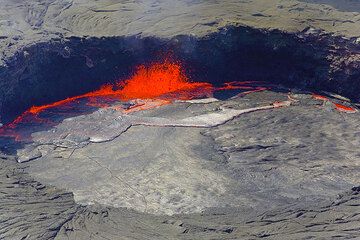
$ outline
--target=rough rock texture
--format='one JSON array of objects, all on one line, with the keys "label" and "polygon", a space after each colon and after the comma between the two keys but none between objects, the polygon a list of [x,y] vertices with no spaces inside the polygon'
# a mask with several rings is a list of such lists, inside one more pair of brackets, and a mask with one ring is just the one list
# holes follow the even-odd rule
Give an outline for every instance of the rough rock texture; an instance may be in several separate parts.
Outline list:
[{"label": "rough rock texture", "polygon": [[[359,191],[357,187],[359,183],[359,152],[356,147],[359,143],[359,113],[339,113],[333,104],[314,99],[309,93],[288,93],[265,91],[223,100],[183,101],[149,110],[125,114],[108,109],[104,109],[87,115],[67,119],[48,130],[33,133],[33,143],[20,147],[18,153],[18,159],[30,155],[26,149],[39,149],[41,157],[28,162],[26,170],[37,181],[46,183],[73,193],[75,202],[84,206],[76,208],[70,194],[65,210],[66,222],[60,217],[55,219],[60,224],[55,230],[44,227],[50,217],[35,221],[42,230],[35,230],[29,225],[29,233],[14,224],[5,229],[4,234],[14,231],[31,239],[41,234],[59,239],[257,239],[265,237],[272,239],[286,238],[295,239],[306,239],[312,236],[317,239],[336,237],[340,239],[359,237]],[[213,113],[227,115],[222,109],[231,109],[235,111],[273,103],[287,101],[291,103],[275,109],[271,108],[244,113],[219,124],[198,127],[193,125],[174,127],[169,122],[175,123],[187,119],[196,119],[199,115],[203,121],[215,122]],[[117,132],[106,130],[119,125],[119,119],[128,119],[126,131]],[[63,206],[63,198],[57,198],[46,207],[52,211]],[[7,215],[11,216],[19,208],[28,208],[23,204],[13,204]],[[95,133],[107,141],[91,142],[89,133]],[[43,208],[32,208],[34,216],[41,215]],[[29,194],[29,189],[14,193],[16,199],[24,193]],[[156,122],[156,126],[137,124],[147,122]],[[41,196],[53,200],[46,190]],[[105,126],[100,129],[96,123]],[[20,224],[23,218],[14,222]],[[138,121],[133,126],[130,121]],[[343,102],[334,98],[334,102]]]},{"label": "rough rock texture", "polygon": [[[193,34],[199,36],[203,36],[215,31],[219,27],[237,24],[245,25],[257,28],[278,29],[293,32],[301,31],[309,26],[349,37],[359,37],[360,27],[360,18],[358,12],[358,4],[353,1],[342,1],[336,4],[326,4],[326,1],[317,1],[325,4],[321,5],[292,0],[270,0],[265,2],[256,0],[240,1],[227,0],[223,1],[198,1],[194,0],[178,1],[163,0],[159,1],[114,1],[110,0],[92,1],[70,0],[48,0],[26,1],[1,0],[2,7],[0,11],[1,20],[0,24],[3,52],[8,52],[12,48],[18,48],[17,43],[31,43],[47,40],[52,37],[87,36],[95,36],[99,37],[110,36],[134,35],[170,37],[182,34]],[[341,9],[342,5],[346,8],[346,12]]]},{"label": "rough rock texture", "polygon": [[[225,106],[225,102],[217,101],[207,105],[205,110],[203,104],[178,103],[173,106],[163,107],[169,111],[159,109],[160,113],[154,111],[149,117],[139,112],[135,114],[127,114],[110,109],[102,109],[91,114],[73,118],[66,119],[57,126],[46,131],[42,131],[32,134],[32,143],[17,151],[19,163],[38,158],[32,165],[30,170],[33,175],[45,182],[69,189],[74,192],[76,201],[86,204],[95,202],[118,207],[127,207],[147,212],[172,214],[200,211],[207,207],[218,206],[218,196],[225,194],[225,188],[229,181],[215,172],[204,169],[203,162],[212,154],[211,159],[224,158],[209,148],[205,148],[200,152],[193,154],[194,142],[203,142],[200,132],[200,128],[209,128],[221,125],[243,114],[259,111],[267,111],[276,107],[270,104],[246,109],[235,109]],[[283,103],[277,103],[277,107],[290,105],[290,100]],[[69,185],[68,179],[74,179]],[[140,144],[137,139],[144,139]],[[203,143],[208,145],[207,140]],[[101,150],[107,148],[106,152]]]},{"label": "rough rock texture", "polygon": [[[18,144],[0,138],[0,149],[15,149],[14,156],[0,153],[0,239],[263,239],[360,239],[359,112],[347,113],[337,111],[333,103],[314,99],[309,92],[274,90],[244,96],[180,102],[150,110],[131,113],[126,115],[107,109],[66,119],[44,131],[29,127],[27,131],[32,132],[33,142]],[[8,121],[31,105],[49,102],[96,88],[101,84],[128,76],[133,66],[153,59],[153,55],[160,50],[173,49],[176,54],[200,71],[193,76],[211,82],[221,81],[266,77],[295,82],[300,86],[339,93],[358,101],[360,24],[359,3],[348,0],[310,0],[182,1],[42,0],[34,1],[0,0],[0,116]],[[346,98],[328,92],[336,98],[332,101],[351,106]],[[289,103],[278,109],[278,101]]]},{"label": "rough rock texture", "polygon": [[[305,200],[316,201],[334,195],[343,189],[349,189],[357,183],[360,177],[357,160],[359,154],[356,148],[359,143],[357,113],[344,116],[331,110],[321,110],[321,101],[312,99],[309,94],[293,94],[294,102],[277,109],[271,110],[271,103],[287,100],[287,95],[282,93],[261,92],[251,94],[246,97],[204,104],[179,103],[157,109],[127,114],[112,110],[101,110],[91,114],[65,120],[57,126],[45,132],[33,133],[33,143],[18,151],[19,161],[23,161],[23,153],[26,158],[40,152],[39,158],[31,164],[30,173],[41,181],[74,191],[75,200],[84,204],[96,202],[117,207],[127,207],[146,212],[167,214],[197,212],[209,207],[231,206],[242,207],[246,210],[253,209],[266,209]],[[249,108],[261,104],[270,106],[266,108]],[[255,109],[246,113],[245,109]],[[144,139],[141,143],[137,139]]]},{"label": "rough rock texture", "polygon": [[5,156],[0,156],[0,238],[13,240],[18,239],[53,239],[64,223],[70,220],[79,207],[74,202],[72,193],[59,190],[53,187],[45,185],[34,180],[26,171],[26,165],[20,165],[12,160],[4,160]]},{"label": "rough rock texture", "polygon": [[359,237],[359,214],[358,207],[360,203],[359,187],[355,187],[351,190],[344,192],[336,198],[311,205],[300,204],[278,209],[259,215],[248,221],[243,220],[242,213],[232,209],[224,209],[211,213],[204,213],[200,215],[158,216],[140,215],[135,212],[123,209],[103,208],[91,208],[80,212],[62,227],[55,239],[265,239],[354,239]]}]

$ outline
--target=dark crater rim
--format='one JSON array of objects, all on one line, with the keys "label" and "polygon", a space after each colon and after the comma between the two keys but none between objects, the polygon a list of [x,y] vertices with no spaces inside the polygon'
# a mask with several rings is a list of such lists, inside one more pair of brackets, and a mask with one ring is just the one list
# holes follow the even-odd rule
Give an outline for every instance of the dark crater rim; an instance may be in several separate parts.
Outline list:
[{"label": "dark crater rim", "polygon": [[[291,88],[317,92],[324,91],[336,93],[349,98],[354,102],[359,102],[360,98],[360,74],[359,63],[355,62],[344,66],[345,60],[353,54],[360,52],[359,44],[354,43],[354,39],[346,39],[309,28],[299,33],[286,33],[279,30],[267,30],[241,26],[226,26],[217,32],[201,37],[196,37],[188,35],[179,35],[169,39],[165,38],[132,36],[106,37],[81,37],[55,38],[45,42],[41,42],[22,48],[13,56],[6,61],[6,66],[0,67],[0,101],[0,122],[5,123],[9,122],[31,106],[46,104],[94,90],[106,83],[112,83],[116,81],[125,79],[131,75],[135,66],[157,60],[165,53],[171,52],[173,56],[184,64],[186,72],[193,81],[209,82],[215,85],[220,85],[224,82],[253,80],[282,85]],[[333,69],[334,60],[343,68]]]}]

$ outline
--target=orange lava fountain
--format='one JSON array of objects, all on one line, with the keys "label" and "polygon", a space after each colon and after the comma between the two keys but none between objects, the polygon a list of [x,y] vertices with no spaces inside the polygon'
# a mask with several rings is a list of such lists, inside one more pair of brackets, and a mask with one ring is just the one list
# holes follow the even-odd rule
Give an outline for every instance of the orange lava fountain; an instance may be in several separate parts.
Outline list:
[{"label": "orange lava fountain", "polygon": [[[39,106],[33,106],[19,116],[12,122],[0,128],[0,136],[12,137],[16,140],[21,140],[22,136],[18,133],[18,126],[24,123],[28,124],[41,123],[54,124],[50,120],[42,119],[38,114],[52,108],[63,108],[70,105],[68,104],[81,99],[85,100],[87,106],[102,108],[112,108],[127,113],[154,108],[163,105],[169,104],[177,100],[187,100],[204,97],[211,97],[214,91],[235,90],[247,90],[243,94],[260,91],[268,89],[268,87],[250,86],[261,82],[245,81],[247,82],[232,82],[226,83],[221,87],[213,87],[211,83],[191,82],[184,72],[180,63],[166,58],[165,60],[153,63],[148,66],[144,65],[137,67],[133,76],[126,80],[112,84],[103,85],[97,90],[80,95],[71,97],[52,103]],[[133,105],[125,110],[122,106],[115,105],[111,106],[108,102],[120,101],[130,101]]]},{"label": "orange lava fountain", "polygon": [[[167,59],[163,62],[155,63],[147,67],[145,65],[141,65],[130,79],[118,83],[114,85],[104,85],[98,90],[81,95],[76,96],[52,103],[40,106],[33,106],[26,112],[33,114],[37,114],[47,109],[60,106],[79,99],[88,98],[92,98],[90,105],[96,106],[96,100],[93,98],[100,97],[111,97],[126,101],[134,99],[147,99],[156,98],[166,94],[179,92],[177,97],[179,98],[183,97],[181,92],[185,91],[200,90],[201,94],[206,95],[213,90],[211,83],[188,82],[189,80],[182,70],[180,64],[172,62]],[[186,97],[190,98],[192,97],[188,96]]]},{"label": "orange lava fountain", "polygon": [[212,89],[212,85],[208,83],[190,82],[188,78],[181,69],[181,65],[177,63],[171,62],[168,60],[162,63],[156,63],[148,67],[143,65],[139,67],[133,77],[125,82],[123,87],[120,92],[120,96],[122,100],[139,99],[152,99],[167,94],[177,92],[181,95],[181,91],[191,91],[195,89],[200,89],[205,94]]},{"label": "orange lava fountain", "polygon": [[[102,85],[99,89],[94,91],[55,102],[39,106],[33,106],[15,119],[14,121],[0,128],[0,136],[12,137],[16,140],[21,140],[21,136],[17,131],[19,125],[24,124],[37,124],[41,123],[54,124],[49,119],[42,119],[38,114],[49,109],[69,106],[68,104],[80,99],[85,99],[88,106],[103,108],[109,107],[127,113],[144,110],[157,107],[163,105],[169,104],[176,100],[188,100],[203,97],[211,97],[214,91],[239,90],[245,90],[236,96],[266,90],[270,87],[263,87],[261,82],[250,81],[240,82],[227,82],[221,87],[214,87],[209,83],[191,82],[182,69],[182,64],[167,58],[164,61],[152,63],[148,66],[144,65],[137,67],[133,76],[126,80],[113,84]],[[133,105],[126,109],[118,105],[112,106],[108,102],[120,101],[131,101]],[[337,110],[344,112],[356,112],[356,109],[336,103],[334,103]],[[324,101],[331,101],[328,98],[320,95],[313,94],[313,98]]]},{"label": "orange lava fountain", "polygon": [[[69,103],[73,102],[80,99],[86,99],[87,105],[97,107],[109,107],[109,105],[101,102],[104,98],[125,101],[140,99],[159,99],[155,101],[143,101],[149,102],[148,106],[144,106],[145,103],[137,104],[132,108],[142,110],[162,105],[170,103],[175,100],[180,99],[192,99],[192,98],[208,96],[214,89],[212,85],[208,83],[190,82],[188,78],[182,70],[181,64],[166,58],[164,61],[154,63],[149,66],[142,65],[137,68],[133,76],[125,81],[119,82],[113,85],[107,84],[94,91],[55,102],[39,106],[33,106],[19,116],[12,122],[0,128],[0,136],[4,136],[15,137],[16,140],[20,138],[14,131],[18,124],[23,123],[36,122],[40,122],[41,118],[38,117],[39,113],[51,108],[62,107]],[[127,113],[132,111],[120,109]]]}]

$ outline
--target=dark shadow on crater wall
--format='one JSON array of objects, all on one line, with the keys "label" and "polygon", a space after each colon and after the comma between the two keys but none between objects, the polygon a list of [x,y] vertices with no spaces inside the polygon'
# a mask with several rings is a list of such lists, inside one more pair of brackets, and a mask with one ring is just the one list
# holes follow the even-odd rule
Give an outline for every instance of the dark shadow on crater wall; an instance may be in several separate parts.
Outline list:
[{"label": "dark shadow on crater wall", "polygon": [[0,115],[5,123],[10,120],[15,116],[34,105],[40,105],[57,101],[65,98],[82,94],[98,89],[102,85],[108,83],[112,83],[118,80],[127,78],[131,73],[136,65],[155,59],[160,48],[161,41],[154,39],[138,39],[134,37],[123,38],[122,36],[117,38],[90,38],[86,39],[74,38],[70,38],[67,42],[63,43],[55,40],[48,43],[40,43],[26,49],[27,57],[20,53],[8,62],[8,69],[3,69],[0,73],[1,78],[6,79],[0,86],[0,90],[4,93],[0,100],[3,104],[0,110]]},{"label": "dark shadow on crater wall", "polygon": [[[66,41],[54,40],[50,42],[36,44],[19,53],[7,62],[8,67],[0,69],[0,111],[1,121],[6,123],[33,105],[40,105],[53,102],[84,93],[97,89],[103,84],[125,79],[131,75],[137,65],[150,62],[158,59],[165,53],[171,51],[175,57],[183,62],[187,73],[194,81],[210,82],[216,85],[220,85],[224,82],[253,80],[262,81],[294,87],[325,90],[336,92],[354,98],[358,97],[357,93],[360,92],[360,85],[355,80],[360,76],[359,71],[355,73],[348,79],[344,79],[342,74],[338,72],[340,81],[334,80],[329,82],[329,72],[330,64],[327,58],[330,44],[334,44],[334,40],[320,40],[316,37],[302,38],[276,31],[267,32],[245,27],[230,27],[200,39],[188,36],[179,36],[169,40],[153,38],[122,37],[100,38],[71,38]],[[352,88],[343,88],[350,85]]]},{"label": "dark shadow on crater wall", "polygon": [[[316,87],[317,83],[315,79],[325,78],[329,70],[329,63],[326,59],[327,49],[318,44],[303,41],[295,36],[289,35],[274,31],[270,33],[241,28],[231,28],[224,31],[211,35],[204,39],[198,40],[187,37],[179,37],[179,46],[175,46],[177,56],[181,56],[189,67],[189,73],[196,81],[208,81],[218,85],[224,82],[253,80],[288,85],[286,86],[304,88],[310,86]],[[192,50],[188,50],[190,45]]]},{"label": "dark shadow on crater wall", "polygon": [[358,0],[299,0],[299,1],[308,3],[325,4],[335,8],[340,11],[351,12],[360,12],[360,1]]}]

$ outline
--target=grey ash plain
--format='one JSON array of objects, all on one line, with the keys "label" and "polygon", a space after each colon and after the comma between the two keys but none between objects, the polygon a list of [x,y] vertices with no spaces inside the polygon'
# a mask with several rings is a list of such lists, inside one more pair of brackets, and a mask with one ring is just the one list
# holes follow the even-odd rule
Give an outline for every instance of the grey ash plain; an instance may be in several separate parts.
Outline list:
[{"label": "grey ash plain", "polygon": [[[48,131],[33,133],[34,143],[18,148],[18,153],[0,153],[0,239],[245,239],[355,239],[360,237],[360,150],[359,113],[348,114],[336,111],[332,104],[312,99],[310,93],[293,91],[291,95],[295,101],[289,106],[240,114],[220,124],[211,124],[213,113],[223,113],[223,108],[237,110],[270,105],[276,101],[288,101],[288,92],[265,91],[235,98],[204,103],[180,102],[150,110],[133,113],[119,119],[114,111],[104,110],[66,120]],[[254,1],[178,1],[175,7],[171,1],[22,1],[0,0],[0,37],[1,65],[6,66],[7,60],[24,47],[54,38],[81,37],[125,36],[129,35],[171,37],[182,34],[205,36],[226,25],[241,25],[264,29],[277,29],[287,32],[298,32],[310,26],[339,36],[358,39],[360,35],[358,2],[321,0],[307,1],[280,0]],[[195,116],[212,116],[201,119],[210,126],[171,126],[176,119],[187,119],[184,123],[193,123]],[[79,130],[77,134],[67,133],[68,125]],[[351,61],[357,62],[359,56],[355,54]]]}]

